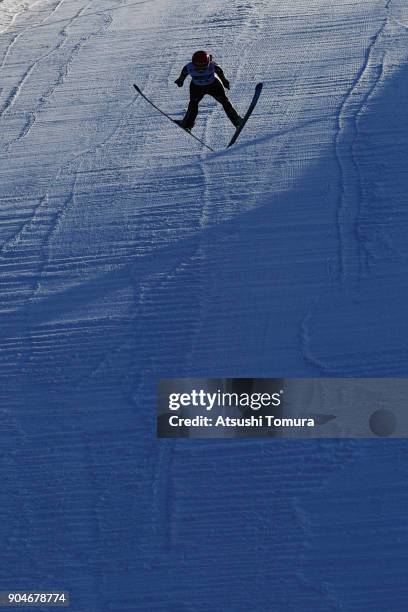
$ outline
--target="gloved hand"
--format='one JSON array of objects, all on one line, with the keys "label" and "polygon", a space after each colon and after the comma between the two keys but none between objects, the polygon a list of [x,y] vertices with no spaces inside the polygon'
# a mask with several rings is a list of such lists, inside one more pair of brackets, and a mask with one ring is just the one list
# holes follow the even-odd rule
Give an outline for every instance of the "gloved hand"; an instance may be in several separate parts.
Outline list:
[{"label": "gloved hand", "polygon": [[226,78],[223,83],[224,87],[228,90],[230,89],[230,83]]},{"label": "gloved hand", "polygon": [[175,84],[179,87],[182,87],[183,85],[183,81],[179,78],[175,80]]}]

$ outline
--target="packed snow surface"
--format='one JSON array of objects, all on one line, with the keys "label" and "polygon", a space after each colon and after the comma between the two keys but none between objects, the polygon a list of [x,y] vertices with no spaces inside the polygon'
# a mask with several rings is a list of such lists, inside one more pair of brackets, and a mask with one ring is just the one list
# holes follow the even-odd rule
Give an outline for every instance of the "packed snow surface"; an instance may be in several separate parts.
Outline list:
[{"label": "packed snow surface", "polygon": [[[0,583],[4,589],[70,590],[73,612],[152,610],[186,612],[216,610],[402,610],[406,605],[406,529],[401,496],[406,495],[406,463],[401,462],[402,443],[331,441],[319,442],[171,441],[155,439],[156,384],[159,377],[405,376],[408,372],[408,204],[408,64],[408,11],[404,0],[138,0],[3,0],[0,6],[0,372],[2,478]],[[243,115],[258,81],[265,83],[257,108],[233,149],[224,150],[233,130],[221,107],[207,96],[202,103],[194,132],[217,151],[212,154],[147,104],[133,89],[133,83],[174,118],[182,118],[188,99],[188,87],[179,90],[173,83],[194,50],[209,49],[231,82],[230,100]]]}]

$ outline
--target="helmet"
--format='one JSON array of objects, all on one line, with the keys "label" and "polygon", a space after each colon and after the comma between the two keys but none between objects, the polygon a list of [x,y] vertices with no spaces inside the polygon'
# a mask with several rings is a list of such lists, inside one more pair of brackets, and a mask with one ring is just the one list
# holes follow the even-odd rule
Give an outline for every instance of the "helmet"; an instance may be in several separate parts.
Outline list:
[{"label": "helmet", "polygon": [[206,67],[210,63],[211,57],[208,52],[207,52],[203,50],[199,50],[194,53],[192,57],[192,62],[195,66],[202,67]]}]

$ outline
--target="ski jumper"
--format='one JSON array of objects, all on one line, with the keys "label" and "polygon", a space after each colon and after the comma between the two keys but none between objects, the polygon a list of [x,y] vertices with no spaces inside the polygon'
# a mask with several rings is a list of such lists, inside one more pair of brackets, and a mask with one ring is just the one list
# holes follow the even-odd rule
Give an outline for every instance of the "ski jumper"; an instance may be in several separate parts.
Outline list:
[{"label": "ski jumper", "polygon": [[223,70],[212,59],[205,68],[200,70],[191,62],[184,66],[176,82],[178,86],[182,86],[186,77],[191,75],[190,92],[190,100],[186,114],[181,123],[182,127],[186,129],[191,129],[194,125],[198,112],[198,105],[205,95],[211,95],[217,102],[221,103],[228,117],[236,128],[239,124],[241,119],[226,95],[224,87],[229,88],[229,83],[224,74]]}]

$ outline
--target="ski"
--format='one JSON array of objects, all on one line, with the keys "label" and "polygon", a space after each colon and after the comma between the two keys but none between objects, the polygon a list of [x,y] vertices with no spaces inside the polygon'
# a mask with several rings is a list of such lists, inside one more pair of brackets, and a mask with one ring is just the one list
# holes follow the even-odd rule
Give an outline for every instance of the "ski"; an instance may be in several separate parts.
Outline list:
[{"label": "ski", "polygon": [[214,153],[214,149],[209,146],[202,140],[191,132],[192,131],[187,130],[182,127],[169,115],[153,103],[141,90],[136,84],[132,84],[137,92],[152,106],[160,113],[167,118],[173,123],[200,143],[205,147]]},{"label": "ski", "polygon": [[241,132],[246,123],[251,115],[257,103],[261,93],[263,85],[263,83],[258,83],[255,88],[255,91],[252,100],[246,113],[240,125],[236,130],[229,143],[227,146],[227,148],[231,146],[235,143]]}]

